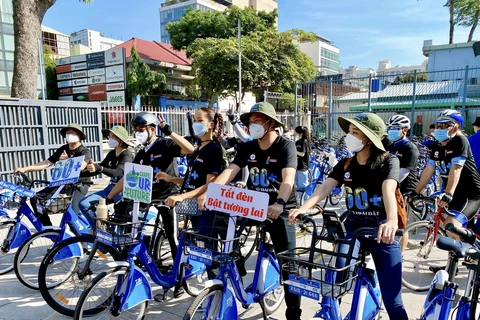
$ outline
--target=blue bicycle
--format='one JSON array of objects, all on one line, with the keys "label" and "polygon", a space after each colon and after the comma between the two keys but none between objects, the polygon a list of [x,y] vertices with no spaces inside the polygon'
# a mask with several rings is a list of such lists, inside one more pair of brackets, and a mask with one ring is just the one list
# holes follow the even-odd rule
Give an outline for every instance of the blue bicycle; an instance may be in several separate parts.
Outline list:
[{"label": "blue bicycle", "polygon": [[[87,286],[78,300],[73,319],[95,316],[99,318],[117,317],[129,319],[143,319],[148,303],[152,298],[151,287],[147,275],[157,284],[164,288],[164,300],[166,297],[166,293],[173,287],[177,288],[183,285],[188,293],[192,292],[192,286],[203,286],[207,278],[206,265],[198,259],[191,259],[187,252],[186,237],[189,231],[184,231],[180,234],[177,254],[172,268],[163,273],[158,268],[145,243],[142,230],[145,226],[145,222],[133,223],[119,223],[108,221],[102,221],[107,225],[108,231],[96,230],[97,241],[109,246],[127,246],[126,261],[116,261],[109,264],[111,269],[101,273]],[[119,234],[110,227],[122,226],[123,231],[130,229],[130,232]],[[141,263],[142,268],[136,264]]]},{"label": "blue bicycle", "polygon": [[[318,246],[312,245],[308,252],[297,248],[280,253],[279,257],[283,270],[289,272],[289,279],[284,283],[288,285],[289,292],[318,301],[320,306],[314,317],[320,319],[338,320],[347,319],[376,319],[382,307],[381,294],[373,259],[367,259],[368,253],[364,251],[355,254],[356,241],[360,237],[375,239],[378,230],[374,228],[359,228],[352,234],[347,234],[341,218],[333,211],[323,211],[323,225],[322,230],[317,231],[315,227],[313,240],[320,241]],[[349,292],[354,286],[352,305],[349,313],[343,318],[340,309],[340,298]],[[315,225],[314,221],[309,217],[305,215],[301,219]],[[339,246],[349,246],[347,251],[339,250]],[[299,250],[306,253],[298,254]],[[400,230],[397,234],[401,234]]]},{"label": "blue bicycle", "polygon": [[[219,320],[226,319],[239,319],[236,300],[240,301],[245,309],[253,303],[259,303],[262,309],[264,318],[276,311],[282,303],[284,296],[284,289],[280,282],[280,267],[273,251],[273,246],[267,242],[265,227],[266,222],[262,222],[258,228],[260,239],[258,246],[258,255],[254,271],[254,278],[252,283],[245,288],[235,262],[238,256],[238,242],[241,238],[235,238],[231,240],[222,240],[194,233],[189,235],[196,244],[196,251],[201,253],[204,258],[219,265],[219,274],[215,279],[207,282],[207,288],[196,297],[184,315],[184,320],[197,319],[215,319]],[[235,224],[234,219],[229,218],[229,224]]]},{"label": "blue bicycle", "polygon": [[0,274],[4,274],[10,272],[14,267],[14,258],[19,247],[33,234],[26,223],[22,221],[24,217],[28,219],[31,225],[39,232],[46,229],[28,204],[28,199],[34,196],[35,192],[30,189],[34,186],[49,185],[48,181],[35,180],[31,181],[24,173],[14,174],[17,184],[14,184],[0,179],[0,187],[4,189],[0,195]]},{"label": "blue bicycle", "polygon": [[[421,320],[443,320],[454,319],[454,314],[456,320],[470,320],[477,319],[476,312],[480,287],[480,275],[479,271],[480,263],[480,244],[475,234],[470,230],[457,227],[452,224],[447,224],[445,229],[460,236],[462,241],[458,241],[446,237],[440,238],[435,242],[438,248],[449,252],[449,256],[446,270],[439,270],[436,274],[432,282],[424,304],[423,311],[419,318]],[[465,258],[463,265],[467,268],[468,272],[465,289],[458,301],[458,305],[455,306],[455,301],[458,294],[458,284],[454,282],[460,258]]]}]

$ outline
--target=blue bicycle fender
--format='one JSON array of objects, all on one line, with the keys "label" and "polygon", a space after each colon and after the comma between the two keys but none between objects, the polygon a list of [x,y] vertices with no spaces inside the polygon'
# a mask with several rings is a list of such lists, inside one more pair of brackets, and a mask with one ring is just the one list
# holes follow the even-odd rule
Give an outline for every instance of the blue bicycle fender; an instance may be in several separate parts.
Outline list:
[{"label": "blue bicycle fender", "polygon": [[238,312],[237,307],[236,298],[233,291],[231,287],[227,285],[227,286],[223,288],[222,303],[222,305],[219,320],[223,320],[223,319],[227,320],[238,319]]},{"label": "blue bicycle fender", "polygon": [[26,225],[24,222],[21,222],[15,226],[14,236],[10,242],[9,249],[13,249],[17,248],[25,242],[32,234],[30,230]]},{"label": "blue bicycle fender", "polygon": [[279,268],[274,265],[274,264],[270,262],[270,258],[271,257],[267,256],[262,259],[261,264],[261,272],[259,276],[259,280],[257,289],[258,293],[263,294],[272,291],[277,288],[280,284],[280,275]]},{"label": "blue bicycle fender", "polygon": [[55,262],[59,261],[73,257],[82,257],[83,251],[81,244],[77,242],[78,243],[73,243],[59,250],[53,259]]},{"label": "blue bicycle fender", "polygon": [[151,287],[147,278],[144,272],[139,268],[136,265],[130,272],[128,276],[128,282],[125,291],[130,293],[122,298],[122,302],[120,306],[120,310],[124,311],[129,309],[145,301],[152,300],[152,294]]}]

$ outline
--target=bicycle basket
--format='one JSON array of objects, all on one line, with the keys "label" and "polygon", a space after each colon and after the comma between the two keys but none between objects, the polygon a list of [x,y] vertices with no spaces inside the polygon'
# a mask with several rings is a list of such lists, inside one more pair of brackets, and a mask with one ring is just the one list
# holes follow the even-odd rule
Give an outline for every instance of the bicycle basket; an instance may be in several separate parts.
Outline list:
[{"label": "bicycle basket", "polygon": [[95,228],[95,234],[98,241],[105,244],[116,247],[131,245],[139,242],[140,234],[145,225],[145,221],[134,222],[126,222],[120,221],[112,216],[107,220],[97,220],[101,222],[100,227]]},{"label": "bicycle basket", "polygon": [[[283,271],[289,274],[289,278],[285,282],[288,286],[289,291],[296,294],[317,300],[322,296],[327,296],[335,298],[339,298],[346,294],[352,287],[355,279],[358,277],[357,270],[362,261],[358,257],[354,255],[354,247],[352,239],[346,239],[332,238],[325,225],[318,234],[313,235],[314,239],[312,247],[308,248],[296,248],[282,252],[277,255],[281,267]],[[338,251],[340,244],[347,250]]]},{"label": "bicycle basket", "polygon": [[37,210],[40,215],[45,213],[50,214],[62,213],[66,211],[71,202],[72,196],[64,194],[60,194],[55,198],[48,197],[48,195],[44,196],[36,196],[37,206]]},{"label": "bicycle basket", "polygon": [[13,192],[6,190],[5,192],[0,193],[0,206],[1,208],[5,208],[13,211],[18,210],[21,204],[21,198],[20,196],[16,196]]}]

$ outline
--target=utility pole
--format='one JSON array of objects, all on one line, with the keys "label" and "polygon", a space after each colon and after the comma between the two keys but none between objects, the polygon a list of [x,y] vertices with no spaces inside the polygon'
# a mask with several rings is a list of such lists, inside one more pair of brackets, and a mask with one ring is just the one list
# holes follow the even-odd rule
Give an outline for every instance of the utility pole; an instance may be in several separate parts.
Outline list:
[{"label": "utility pole", "polygon": [[241,53],[241,22],[239,18],[238,21],[238,46],[239,56],[238,54],[239,59],[238,66],[239,70],[238,83],[238,92],[239,96],[238,101],[238,112],[240,112],[242,99],[242,84],[241,80],[242,76],[242,72]]}]

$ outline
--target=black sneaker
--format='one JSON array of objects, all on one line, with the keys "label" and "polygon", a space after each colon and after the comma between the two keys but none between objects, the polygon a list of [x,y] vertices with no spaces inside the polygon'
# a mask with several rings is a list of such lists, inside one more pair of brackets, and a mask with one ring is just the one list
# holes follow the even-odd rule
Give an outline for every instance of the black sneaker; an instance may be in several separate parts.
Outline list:
[{"label": "black sneaker", "polygon": [[[445,270],[447,266],[446,265],[444,266],[432,267],[434,266],[429,267],[429,270],[435,274],[439,271],[441,270]],[[455,275],[458,275],[459,271],[458,267],[457,266]]]}]

